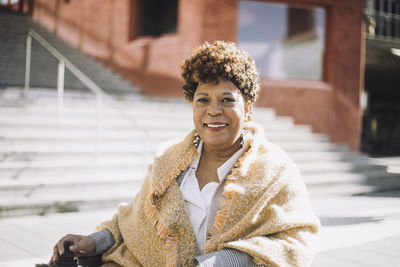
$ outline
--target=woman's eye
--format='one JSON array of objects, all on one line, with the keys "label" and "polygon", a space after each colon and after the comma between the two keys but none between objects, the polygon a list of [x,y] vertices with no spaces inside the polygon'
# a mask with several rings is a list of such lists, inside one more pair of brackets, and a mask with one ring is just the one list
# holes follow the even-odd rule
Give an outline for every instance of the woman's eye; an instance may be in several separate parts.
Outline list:
[{"label": "woman's eye", "polygon": [[235,102],[235,99],[233,98],[225,98],[221,101],[224,102]]},{"label": "woman's eye", "polygon": [[196,102],[204,103],[208,102],[208,99],[206,98],[200,98],[196,100],[198,101]]}]

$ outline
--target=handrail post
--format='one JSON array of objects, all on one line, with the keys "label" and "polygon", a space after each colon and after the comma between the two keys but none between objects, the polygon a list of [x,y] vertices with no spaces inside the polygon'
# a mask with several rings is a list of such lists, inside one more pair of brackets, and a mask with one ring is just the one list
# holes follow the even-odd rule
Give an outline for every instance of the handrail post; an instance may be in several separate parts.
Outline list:
[{"label": "handrail post", "polygon": [[27,35],[26,48],[26,53],[25,78],[24,94],[25,96],[28,92],[30,85],[30,76],[31,58],[31,44],[32,38],[30,34]]},{"label": "handrail post", "polygon": [[58,104],[57,108],[58,110],[58,124],[60,125],[62,124],[63,116],[63,104],[64,86],[64,82],[65,66],[64,61],[60,60],[58,66],[57,84]]},{"label": "handrail post", "polygon": [[95,135],[96,135],[95,145],[96,155],[96,159],[99,160],[100,156],[100,151],[101,137],[102,119],[103,103],[103,99],[101,94],[96,94],[96,131]]}]

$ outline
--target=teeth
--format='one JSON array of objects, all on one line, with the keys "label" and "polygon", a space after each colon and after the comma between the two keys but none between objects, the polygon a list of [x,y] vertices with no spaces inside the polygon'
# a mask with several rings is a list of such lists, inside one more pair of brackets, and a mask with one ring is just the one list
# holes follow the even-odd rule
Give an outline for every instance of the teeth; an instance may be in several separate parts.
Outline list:
[{"label": "teeth", "polygon": [[211,125],[213,124],[207,124],[207,126],[211,128],[216,128],[223,127],[227,124],[217,124],[219,125],[215,124]]}]

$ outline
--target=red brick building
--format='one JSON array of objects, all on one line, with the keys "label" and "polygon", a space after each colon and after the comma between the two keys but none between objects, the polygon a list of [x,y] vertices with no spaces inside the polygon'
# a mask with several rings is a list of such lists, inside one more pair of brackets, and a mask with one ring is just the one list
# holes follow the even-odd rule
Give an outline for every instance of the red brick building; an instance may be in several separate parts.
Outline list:
[{"label": "red brick building", "polygon": [[[57,34],[66,41],[92,56],[104,62],[139,86],[146,92],[159,95],[182,95],[178,66],[184,58],[189,55],[194,47],[205,41],[221,40],[238,42],[239,46],[249,51],[261,65],[262,81],[262,91],[257,105],[275,108],[278,115],[288,115],[294,117],[296,123],[311,125],[316,132],[329,134],[333,142],[348,143],[353,150],[358,150],[360,146],[361,124],[360,96],[363,85],[363,0],[278,0],[272,1],[204,0],[171,0],[167,1],[143,0],[34,0],[25,2],[21,9],[32,14],[33,19]],[[264,15],[260,11],[264,9],[277,11]]]}]

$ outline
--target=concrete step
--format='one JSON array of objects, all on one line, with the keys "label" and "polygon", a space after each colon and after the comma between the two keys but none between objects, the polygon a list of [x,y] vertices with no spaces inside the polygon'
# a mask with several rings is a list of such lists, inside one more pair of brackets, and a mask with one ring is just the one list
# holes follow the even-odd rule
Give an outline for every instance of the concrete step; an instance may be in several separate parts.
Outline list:
[{"label": "concrete step", "polygon": [[15,152],[7,151],[9,152],[0,153],[0,162],[30,162],[34,161],[45,162],[50,162],[54,161],[59,162],[67,162],[72,160],[81,161],[93,161],[102,160],[106,161],[109,160],[114,161],[117,159],[124,159],[133,161],[138,161],[144,158],[148,158],[153,156],[153,152],[148,152],[146,155],[145,151],[141,151],[141,153],[137,153],[130,151],[109,151],[106,153],[96,153],[92,151],[70,152],[65,151],[53,152],[44,152],[38,153],[33,151]]},{"label": "concrete step", "polygon": [[378,185],[372,185],[360,183],[346,183],[342,184],[337,184],[329,186],[319,186],[317,187],[313,186],[309,186],[309,193],[311,197],[316,196],[320,196],[324,197],[331,196],[361,196],[365,195],[372,196],[376,194],[382,196],[387,192],[390,194],[387,196],[392,196],[393,192],[399,192],[400,188],[397,184],[395,188],[393,185],[386,185],[385,183],[381,183]]},{"label": "concrete step", "polygon": [[71,142],[67,144],[63,144],[59,142],[52,142],[48,141],[38,142],[28,142],[24,143],[20,142],[16,143],[9,143],[0,141],[0,153],[15,152],[34,152],[38,153],[47,152],[96,152],[105,153],[109,151],[116,152],[134,152],[138,153],[141,151],[155,151],[157,147],[157,144],[150,143],[149,145],[144,142],[136,143],[127,143],[123,141],[105,142],[100,142],[96,144],[95,140],[89,143],[89,142],[84,143],[78,142]]},{"label": "concrete step", "polygon": [[[91,178],[81,177],[71,179],[66,176],[62,180],[57,177],[44,177],[42,178],[17,180],[13,179],[0,179],[0,184],[1,188],[0,195],[0,200],[10,197],[14,198],[36,198],[43,195],[58,194],[62,195],[70,192],[79,191],[84,191],[96,195],[96,191],[105,187],[109,190],[117,190],[124,186],[129,187],[133,184],[141,184],[144,178],[140,177],[126,177],[122,176],[100,177]],[[8,203],[12,203],[12,201],[8,201]]]},{"label": "concrete step", "polygon": [[375,172],[381,173],[382,172],[386,173],[386,167],[370,164],[366,162],[344,162],[336,161],[338,162],[330,161],[326,161],[318,160],[320,161],[308,162],[298,162],[297,164],[302,174],[319,174],[343,172],[344,173],[359,173],[361,174]]},{"label": "concrete step", "polygon": [[[178,121],[183,123],[192,121],[192,114],[184,112],[176,111],[172,109],[167,113],[162,113],[158,111],[150,109],[149,110],[137,109],[127,109],[122,112],[116,108],[104,107],[100,110],[97,109],[95,104],[93,101],[93,106],[80,107],[80,106],[73,107],[64,105],[62,114],[64,118],[84,118],[93,119],[100,115],[104,120],[111,119],[125,120],[129,118],[136,120],[143,120],[154,119],[161,120]],[[51,105],[41,106],[33,106],[27,105],[23,107],[18,107],[0,106],[0,118],[6,118],[7,121],[12,120],[18,120],[24,117],[26,117],[32,120],[39,119],[50,114],[58,114],[58,110],[55,102]],[[274,118],[270,118],[271,122]]]},{"label": "concrete step", "polygon": [[0,162],[0,172],[5,171],[15,171],[21,169],[51,169],[53,170],[77,168],[91,168],[114,167],[112,168],[121,167],[125,167],[134,168],[139,165],[142,165],[143,157],[137,156],[133,158],[117,157],[110,158],[106,156],[95,157],[91,159],[86,160],[78,159],[70,159],[62,161],[58,159],[47,160],[47,161],[42,160],[20,161],[4,161]]},{"label": "concrete step", "polygon": [[[6,176],[2,176],[0,180],[2,185],[7,186],[14,186],[19,183],[22,187],[26,182],[28,185],[33,184],[40,184],[44,181],[48,181],[52,180],[51,184],[61,184],[64,182],[71,182],[75,181],[77,183],[81,182],[86,183],[100,181],[115,181],[134,180],[143,179],[147,173],[149,165],[144,159],[139,161],[134,165],[126,166],[102,166],[96,169],[95,167],[74,167],[68,168],[64,167],[56,168],[58,167],[43,169],[20,169],[18,173],[14,174],[11,172]],[[15,181],[12,184],[11,181]]]},{"label": "concrete step", "polygon": [[[21,124],[15,125],[16,124],[1,125],[0,128],[4,134],[0,134],[3,139],[7,140],[9,136],[10,140],[15,140],[27,138],[36,139],[47,137],[50,139],[64,138],[65,137],[71,136],[72,139],[87,138],[91,136],[96,136],[96,121],[89,124],[77,124],[75,123],[71,124],[63,123],[62,125],[58,126],[55,119],[53,124],[41,124],[25,125]],[[139,124],[126,122],[127,123],[122,123],[114,122],[116,123],[99,124],[99,137],[103,136],[107,138],[119,137],[128,138],[135,138],[141,136],[145,136],[149,138],[153,136],[163,136],[166,131],[168,131],[168,124],[162,126],[152,125],[144,127],[145,126]],[[170,130],[173,133],[182,134],[194,129],[190,124],[186,125],[178,125]],[[32,131],[32,136],[26,136],[25,131]],[[43,129],[43,133],[42,135],[38,129]],[[15,136],[11,136],[9,135],[15,134]],[[170,136],[170,133],[165,135]],[[174,137],[175,138],[179,137],[179,135]]]},{"label": "concrete step", "polygon": [[[145,119],[137,120],[140,118],[133,118],[136,120],[130,120],[120,117],[105,118],[101,117],[100,121],[100,125],[105,128],[110,127],[131,127],[133,126],[152,129],[165,127],[177,129],[186,129],[191,126],[191,120],[186,123],[171,119],[167,121],[155,119],[154,121],[145,120]],[[0,113],[0,125],[11,126],[9,125],[34,126],[46,126],[57,125],[57,112],[46,116],[38,116],[33,118],[29,116],[25,116],[21,115],[17,116],[2,116]],[[82,127],[87,126],[92,127],[96,125],[97,121],[95,116],[91,117],[81,116],[74,117],[64,116],[62,118],[62,125],[68,127],[80,126]],[[291,129],[291,125],[279,122],[277,122],[270,126],[270,128]]]},{"label": "concrete step", "polygon": [[333,186],[308,186],[308,191],[311,198],[316,196],[317,197],[341,196],[351,196],[358,195],[362,193],[370,193],[375,192],[377,191],[376,187],[369,185],[357,184],[351,183],[347,183],[349,184],[336,184]]},{"label": "concrete step", "polygon": [[99,209],[100,208],[114,208],[122,202],[130,202],[139,189],[141,183],[132,182],[128,187],[126,183],[124,183],[119,186],[113,186],[111,191],[109,185],[109,184],[86,188],[82,187],[72,188],[66,188],[65,193],[52,193],[42,194],[32,197],[0,198],[0,218],[30,215],[42,215],[50,213],[78,211]]},{"label": "concrete step", "polygon": [[369,172],[363,173],[335,172],[328,173],[324,174],[319,174],[315,173],[311,174],[303,174],[303,179],[310,189],[317,188],[323,188],[334,187],[338,185],[365,185],[374,187],[376,190],[380,190],[394,188],[400,188],[400,174],[393,174],[380,170],[382,169],[377,169]]},{"label": "concrete step", "polygon": [[346,162],[356,160],[364,161],[368,160],[368,157],[352,152],[348,151],[340,152],[335,152],[329,151],[331,152],[321,151],[308,151],[304,150],[306,151],[293,151],[288,153],[291,158],[297,163],[298,162],[310,162],[323,160],[324,161],[333,161]]},{"label": "concrete step", "polygon": [[344,145],[333,144],[328,142],[315,141],[293,142],[289,142],[283,141],[278,144],[280,147],[290,154],[290,153],[294,152],[305,151],[305,150],[310,151],[316,151],[335,152],[344,152],[348,151],[348,147]]},{"label": "concrete step", "polygon": [[143,132],[143,130],[129,128],[127,127],[123,129],[115,129],[111,127],[102,129],[97,133],[95,129],[86,128],[82,129],[71,129],[67,127],[61,128],[54,127],[42,130],[32,127],[32,131],[28,133],[22,128],[15,129],[12,127],[0,127],[1,131],[0,135],[0,139],[7,140],[14,142],[23,141],[33,141],[58,140],[61,142],[65,140],[78,141],[92,141],[96,138],[100,138],[103,140],[117,140],[134,141],[138,139],[150,138],[151,139],[172,139],[185,133],[185,131],[162,129]]},{"label": "concrete step", "polygon": [[[132,177],[132,173],[128,174],[118,173],[118,175],[112,175],[108,174],[84,176],[74,176],[65,174],[64,176],[45,176],[41,177],[35,176],[28,176],[21,179],[7,178],[0,179],[0,184],[1,190],[0,196],[12,195],[16,192],[23,191],[29,192],[33,190],[46,188],[50,190],[57,190],[61,191],[70,186],[88,186],[96,184],[109,184],[111,187],[113,183],[118,184],[123,183],[138,182],[142,181],[141,172],[137,171]],[[27,194],[18,193],[22,195],[29,195]]]},{"label": "concrete step", "polygon": [[[51,110],[56,110],[57,106],[57,90],[44,88],[31,87],[26,93],[23,87],[16,86],[12,87],[6,86],[4,87],[0,87],[0,108],[15,108],[20,109],[24,112],[32,110],[34,112],[46,111]],[[74,109],[90,112],[90,111],[95,112],[97,108],[96,95],[88,89],[75,89],[65,88],[64,93],[63,104],[67,112],[69,111],[73,112]],[[131,94],[116,95],[103,99],[103,108],[105,111],[110,110],[116,111],[122,109],[124,104],[121,104],[124,98],[129,98],[130,107],[135,110],[136,106],[140,107],[140,102],[150,102],[150,108],[152,104],[147,95],[132,92]]]},{"label": "concrete step", "polygon": [[[129,113],[152,116],[154,112],[158,112],[158,115],[164,115],[160,112],[168,112],[168,115],[184,116],[188,118],[192,118],[192,111],[189,105],[187,104],[172,103],[168,104],[154,103],[144,98],[137,98],[137,101],[130,101],[128,103],[120,103],[120,101],[109,102],[106,98],[104,101],[102,109],[105,113],[119,114],[121,109],[126,113],[131,114]],[[3,99],[0,99],[0,107],[9,113],[23,113],[27,111],[35,113],[45,113],[53,111],[56,111],[57,103],[56,92],[52,92],[52,96],[47,96],[43,94],[28,96],[24,99],[21,99],[22,96],[13,94],[5,91],[3,94]],[[88,89],[85,94],[80,91],[74,91],[75,93],[68,91],[64,93],[67,97],[64,96],[63,104],[66,114],[72,114],[87,113],[92,114],[96,112],[96,98]],[[15,109],[7,104],[11,101],[15,101],[12,103],[20,103]],[[74,99],[78,97],[83,98],[80,100]],[[136,98],[137,94],[131,94]],[[25,106],[25,110],[19,108]],[[33,99],[36,97],[40,97],[40,99]],[[275,118],[271,116],[267,119]]]},{"label": "concrete step", "polygon": [[69,166],[56,166],[44,168],[36,167],[37,166],[22,168],[0,168],[0,179],[9,179],[22,180],[29,179],[29,177],[39,177],[43,178],[48,177],[58,177],[61,179],[66,176],[78,178],[88,176],[93,177],[107,175],[111,177],[114,175],[118,177],[118,173],[122,173],[124,175],[129,175],[132,177],[138,178],[139,174],[143,175],[144,172],[147,168],[148,162],[144,160],[141,162],[137,162],[136,164],[124,165],[122,163],[108,166],[92,164],[81,165],[68,167]]}]

